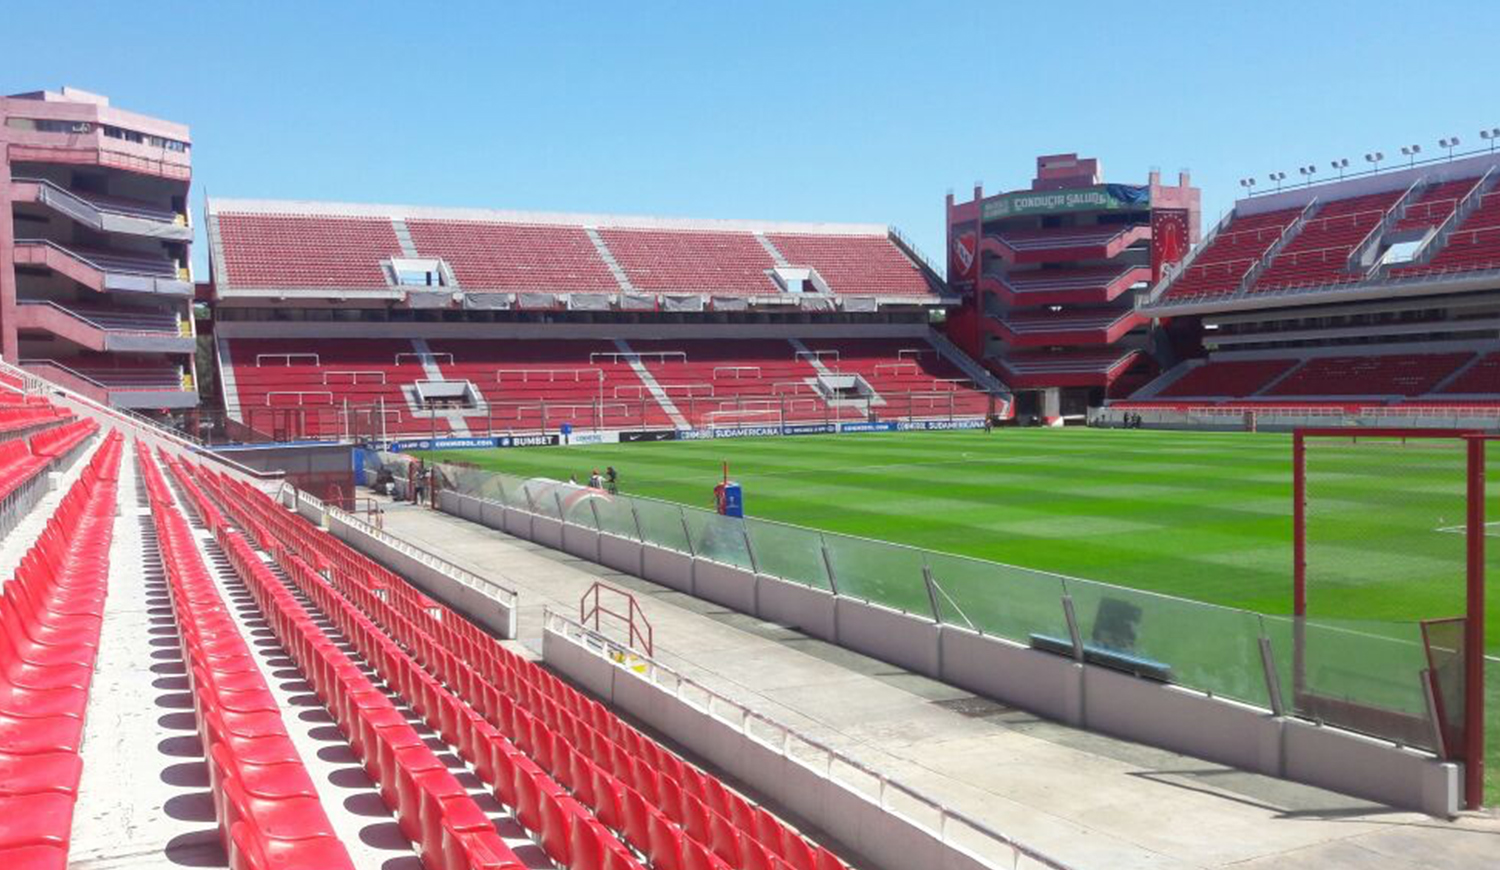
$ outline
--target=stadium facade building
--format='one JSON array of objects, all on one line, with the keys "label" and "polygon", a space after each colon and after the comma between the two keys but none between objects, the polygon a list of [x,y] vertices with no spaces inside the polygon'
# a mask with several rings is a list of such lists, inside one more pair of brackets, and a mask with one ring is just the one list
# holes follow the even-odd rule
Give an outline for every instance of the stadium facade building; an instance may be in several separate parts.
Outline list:
[{"label": "stadium facade building", "polygon": [[1110,411],[1145,413],[1162,423],[1285,417],[1298,420],[1312,414],[1381,418],[1446,416],[1468,425],[1494,426],[1500,405],[1500,155],[1486,152],[1410,165],[1325,183],[1243,197],[1194,251],[1137,301],[1137,313],[1164,325],[1162,347],[1177,359],[1163,374]]},{"label": "stadium facade building", "polygon": [[1134,301],[1170,265],[1181,260],[1199,237],[1200,193],[1183,172],[1176,186],[1164,186],[1154,170],[1144,185],[1105,184],[1099,160],[1069,153],[1037,157],[1036,175],[1029,188],[986,196],[978,185],[971,201],[959,203],[947,196],[948,284],[963,296],[962,306],[949,317],[949,335],[960,347],[995,370],[1015,392],[1020,412],[1053,420],[1062,415],[1080,415],[1108,397],[1125,396],[1157,373],[1157,355],[1149,319],[1135,310]]},{"label": "stadium facade building", "polygon": [[971,421],[1010,410],[1003,385],[933,330],[934,314],[954,302],[940,277],[899,235],[885,225],[696,220],[214,198],[207,203],[217,371],[228,425],[279,438],[316,436],[558,437],[562,430],[632,432],[637,439],[686,430],[866,424],[873,421]]},{"label": "stadium facade building", "polygon": [[0,349],[6,359],[102,402],[122,407],[158,409],[192,407],[199,401],[194,378],[193,283],[189,253],[193,232],[188,206],[191,165],[191,142],[186,126],[114,108],[105,97],[65,87],[61,92],[40,91],[0,98]]}]

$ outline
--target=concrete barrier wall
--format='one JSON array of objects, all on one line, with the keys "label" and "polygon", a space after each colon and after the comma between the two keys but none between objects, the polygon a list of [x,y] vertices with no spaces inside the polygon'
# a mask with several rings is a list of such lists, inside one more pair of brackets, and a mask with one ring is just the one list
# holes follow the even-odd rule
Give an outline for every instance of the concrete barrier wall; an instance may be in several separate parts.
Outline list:
[{"label": "concrete barrier wall", "polygon": [[643,544],[642,551],[642,569],[644,578],[676,590],[692,594],[693,559],[689,554]]},{"label": "concrete barrier wall", "polygon": [[531,518],[531,541],[553,549],[563,550],[563,540],[562,533],[563,523],[558,520],[533,514]]},{"label": "concrete barrier wall", "polygon": [[599,541],[600,536],[597,531],[572,524],[564,523],[562,527],[562,547],[564,551],[583,559],[596,563],[600,562]]},{"label": "concrete barrier wall", "polygon": [[939,625],[933,621],[874,604],[838,596],[836,603],[837,639],[841,645],[933,678],[940,677]]},{"label": "concrete barrier wall", "polygon": [[1461,766],[1450,763],[1437,763],[1424,753],[1394,748],[1382,741],[1295,719],[1287,719],[1283,725],[1283,766],[1287,778],[1393,805],[1420,809],[1433,815],[1454,815],[1461,804]]},{"label": "concrete barrier wall", "polygon": [[693,595],[725,606],[743,613],[756,614],[756,576],[751,572],[732,566],[696,557],[693,561]]},{"label": "concrete barrier wall", "polygon": [[[496,587],[490,590],[472,587],[456,577],[412,556],[334,515],[329,515],[328,530],[336,537],[388,569],[402,576],[426,594],[471,618],[501,638],[511,639],[516,637],[516,609],[501,599],[511,598],[507,591]],[[477,582],[484,583],[483,578],[475,578]]]},{"label": "concrete barrier wall", "polygon": [[1132,740],[1171,746],[1177,751],[1235,767],[1274,776],[1282,776],[1281,749],[1283,720],[1268,711],[1223,699],[1211,698],[1200,692],[1132,677],[1126,674],[1095,667],[1082,668],[1085,701],[1084,724],[1088,728]]},{"label": "concrete barrier wall", "polygon": [[[744,730],[684,700],[641,675],[606,660],[595,651],[549,628],[543,635],[543,656],[549,666],[608,701],[614,708],[635,717],[705,761],[735,777],[785,809],[824,831],[846,849],[859,865],[884,870],[910,870],[913,866],[941,870],[986,870],[1002,864],[988,864],[949,843],[916,822],[884,808],[851,787],[793,759],[748,734]],[[1046,867],[1038,862],[1020,866]]]},{"label": "concrete barrier wall", "polygon": [[599,562],[615,570],[635,576],[641,576],[645,573],[642,564],[642,545],[637,541],[600,532],[599,539]]},{"label": "concrete barrier wall", "polygon": [[[609,566],[761,618],[799,627],[810,635],[1053,719],[1243,769],[1295,780],[1400,807],[1447,817],[1458,812],[1461,767],[1390,743],[1289,718],[1276,718],[1267,710],[1119,673],[873,604],[842,597],[647,544],[599,534],[597,559]],[[563,549],[561,522],[537,517],[535,523]],[[534,519],[523,511],[505,510],[505,525],[529,529]]]},{"label": "concrete barrier wall", "polygon": [[1063,657],[1034,650],[1002,639],[985,636],[971,630],[943,625],[940,634],[942,653],[942,681],[1076,727],[1083,723],[1083,665]]},{"label": "concrete barrier wall", "polygon": [[754,614],[762,619],[798,628],[809,635],[831,643],[837,643],[836,599],[833,593],[762,575],[757,577],[757,608]]}]

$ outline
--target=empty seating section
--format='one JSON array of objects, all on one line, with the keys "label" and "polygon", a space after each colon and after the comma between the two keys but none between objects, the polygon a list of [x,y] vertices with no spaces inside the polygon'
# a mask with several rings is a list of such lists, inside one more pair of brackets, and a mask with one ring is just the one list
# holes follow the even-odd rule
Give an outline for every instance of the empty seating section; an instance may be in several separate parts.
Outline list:
[{"label": "empty seating section", "polygon": [[998,241],[1015,251],[1039,251],[1072,249],[1103,246],[1134,228],[1114,224],[1089,226],[1052,228],[1029,230],[1007,230],[995,236]]},{"label": "empty seating section", "polygon": [[[260,491],[209,471],[174,461],[171,466],[270,619],[274,631],[308,677],[429,868],[522,867],[469,797],[385,697],[317,627],[310,614],[320,611],[387,684],[459,754],[555,864],[570,870],[640,870],[645,866],[678,870],[843,870],[844,865],[826,850],[809,843],[765,810],[747,801],[530,661],[517,656],[474,626],[305,520],[277,506]],[[291,582],[283,583],[254,552],[254,542],[271,551]]]},{"label": "empty seating section", "polygon": [[934,292],[921,271],[889,238],[883,236],[768,234],[768,238],[791,266],[815,268],[835,294],[922,296],[932,296]]},{"label": "empty seating section", "polygon": [[[862,417],[869,411],[855,395],[832,395],[816,380],[820,370],[798,355],[794,344],[784,339],[630,341],[627,351],[611,340],[432,340],[427,343],[430,366],[445,380],[470,382],[481,402],[440,415],[435,424],[409,394],[417,382],[431,377],[409,341],[364,339],[299,341],[260,339],[227,340],[241,422],[257,430],[287,437],[333,437],[355,431],[391,435],[453,432],[452,420],[461,420],[471,433],[554,432],[565,422],[579,429],[675,428],[678,424],[666,406],[669,402],[689,425],[711,425],[735,419],[752,424]],[[922,338],[846,343],[860,350],[845,366],[837,361],[839,342],[808,342],[827,351],[827,370],[862,376],[884,402],[904,416],[947,415],[949,400],[922,412],[904,399],[906,393],[959,393],[955,413],[982,413],[988,399]],[[658,396],[631,365],[631,352],[660,389]]]},{"label": "empty seating section", "polygon": [[1267,396],[1295,396],[1386,395],[1412,397],[1429,392],[1440,382],[1474,357],[1473,353],[1445,353],[1441,354],[1412,354],[1322,357],[1310,359],[1263,394]]},{"label": "empty seating section", "polygon": [[0,609],[0,863],[29,870],[63,870],[67,865],[73,813],[82,771],[81,746],[90,684],[100,639],[116,510],[116,493],[123,438],[113,431],[58,505],[42,533],[4,586]]},{"label": "empty seating section", "polygon": [[1500,393],[1500,350],[1484,355],[1442,387],[1441,393],[1450,394],[1487,394],[1492,396]]},{"label": "empty seating section", "polygon": [[1012,372],[1019,374],[1102,374],[1112,371],[1136,355],[1135,351],[1114,348],[1097,350],[1070,350],[1063,352],[1021,352],[1013,353],[1002,360],[1002,364]]},{"label": "empty seating section", "polygon": [[[343,434],[346,423],[340,416],[345,403],[358,407],[366,417],[384,415],[386,432],[429,431],[433,425],[427,417],[415,417],[403,389],[429,377],[411,341],[388,339],[329,339],[309,341],[272,339],[236,339],[229,342],[229,354],[243,423],[263,431],[285,430],[289,437],[317,437]],[[446,422],[438,422],[439,431],[448,432]]]},{"label": "empty seating section", "polygon": [[1101,290],[1110,286],[1136,267],[1128,264],[1118,264],[1107,266],[1056,269],[1046,268],[1013,270],[1004,272],[999,278],[1017,295],[1078,291]]},{"label": "empty seating section", "polygon": [[97,210],[133,217],[170,223],[178,221],[182,216],[170,208],[131,198],[71,190],[67,192],[94,206]]},{"label": "empty seating section", "polygon": [[641,361],[680,412],[693,425],[778,423],[783,417],[788,420],[824,420],[831,412],[816,386],[817,369],[806,359],[798,359],[793,344],[781,339],[758,340],[742,339],[730,341],[696,340],[674,341],[632,341],[631,348],[642,355]]},{"label": "empty seating section", "polygon": [[1157,393],[1156,398],[1189,397],[1225,397],[1240,398],[1252,395],[1297,364],[1295,359],[1210,361],[1191,370]]},{"label": "empty seating section", "polygon": [[264,287],[281,289],[314,288],[384,289],[389,285],[380,261],[401,256],[401,248],[390,219],[380,218],[221,213],[216,217],[225,273],[220,282],[236,288]]},{"label": "empty seating section", "polygon": [[762,294],[778,292],[778,287],[768,273],[777,263],[752,233],[602,228],[598,233],[635,288],[648,291],[729,294]]},{"label": "empty seating section", "polygon": [[855,374],[864,379],[886,404],[877,409],[882,416],[945,416],[951,414],[974,416],[989,413],[989,396],[976,388],[972,380],[928,343],[919,339],[809,339],[804,342],[809,351],[822,352],[823,364],[837,374]]},{"label": "empty seating section", "polygon": [[1407,276],[1446,271],[1464,271],[1500,268],[1500,191],[1493,191],[1482,195],[1480,204],[1451,233],[1443,246],[1428,263],[1392,269],[1393,276]]},{"label": "empty seating section", "polygon": [[[348,868],[354,867],[343,845],[334,832],[314,786],[289,735],[280,710],[248,645],[196,548],[192,532],[144,443],[137,441],[139,468],[147,489],[182,652],[221,839],[232,868],[266,868],[277,866]],[[228,549],[239,536],[220,527],[222,542]]]},{"label": "empty seating section", "polygon": [[60,247],[104,272],[142,275],[165,278],[174,278],[178,276],[178,265],[164,256],[158,256],[131,251],[102,248],[93,248],[67,244]]},{"label": "empty seating section", "polygon": [[1208,242],[1183,272],[1174,279],[1166,294],[1167,298],[1179,298],[1226,295],[1234,292],[1248,271],[1282,235],[1285,229],[1298,218],[1303,208],[1297,207],[1242,217],[1235,217]]},{"label": "empty seating section", "polygon": [[1458,203],[1480,180],[1476,177],[1469,178],[1429,185],[1408,205],[1402,218],[1396,224],[1393,230],[1398,231],[1439,226],[1452,214]]},{"label": "empty seating section", "polygon": [[1349,258],[1354,248],[1378,226],[1402,192],[1398,190],[1329,202],[1304,224],[1287,245],[1274,256],[1269,265],[1255,280],[1252,292],[1294,286],[1311,286],[1355,282],[1365,277],[1362,270],[1349,271]]},{"label": "empty seating section", "polygon": [[1008,310],[1000,317],[1008,328],[1016,334],[1039,334],[1107,329],[1121,318],[1132,315],[1132,308],[1076,308],[1054,312],[1044,308]]},{"label": "empty seating section", "polygon": [[69,366],[77,373],[112,390],[138,390],[149,391],[182,389],[181,371],[175,367],[145,364],[139,365],[128,365],[117,358],[112,360],[115,364],[105,368],[92,362],[76,361]]},{"label": "empty seating section", "polygon": [[488,408],[469,423],[501,430],[555,431],[562,423],[594,428],[597,408],[606,428],[671,427],[672,422],[613,342],[606,340],[528,340],[510,341],[434,340],[428,343],[445,378],[470,381],[482,394]]},{"label": "empty seating section", "polygon": [[10,533],[22,517],[45,493],[45,474],[67,464],[70,458],[100,428],[93,420],[83,419],[40,430],[28,438],[16,437],[0,441],[0,539]]},{"label": "empty seating section", "polygon": [[177,315],[169,311],[144,308],[108,307],[71,301],[56,303],[41,301],[20,300],[18,304],[54,305],[63,311],[106,331],[179,335],[179,323]]},{"label": "empty seating section", "polygon": [[425,257],[439,257],[450,264],[463,290],[575,292],[580,291],[619,292],[621,288],[582,226],[419,219],[412,218],[406,222],[418,254]]},{"label": "empty seating section", "polygon": [[71,417],[71,413],[55,406],[40,397],[25,398],[18,394],[0,390],[0,440],[22,435],[42,427],[48,427]]}]

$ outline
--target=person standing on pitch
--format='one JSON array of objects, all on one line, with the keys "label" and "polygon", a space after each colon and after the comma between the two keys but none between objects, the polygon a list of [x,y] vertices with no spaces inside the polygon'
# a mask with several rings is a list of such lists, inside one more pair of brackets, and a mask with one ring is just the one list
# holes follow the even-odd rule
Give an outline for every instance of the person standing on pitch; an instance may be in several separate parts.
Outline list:
[{"label": "person standing on pitch", "polygon": [[603,480],[598,470],[594,469],[589,479],[589,487],[595,489],[603,489]]}]

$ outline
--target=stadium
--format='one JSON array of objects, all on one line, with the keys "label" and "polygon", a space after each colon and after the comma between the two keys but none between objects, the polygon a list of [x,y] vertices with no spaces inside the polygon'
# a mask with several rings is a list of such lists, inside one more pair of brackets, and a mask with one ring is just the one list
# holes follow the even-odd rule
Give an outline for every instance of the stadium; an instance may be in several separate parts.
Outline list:
[{"label": "stadium", "polygon": [[1258,191],[1254,180],[1211,227],[1190,172],[1107,181],[1100,157],[1054,152],[1009,168],[1001,191],[946,196],[940,261],[893,225],[256,198],[257,189],[198,195],[191,129],[68,87],[0,97],[0,665],[0,857],[24,869],[145,867],[632,870],[966,870],[983,868],[1490,867],[1500,840],[1500,644],[1488,581],[1500,565],[1500,155],[1444,138],[1441,156],[1394,161]]}]

